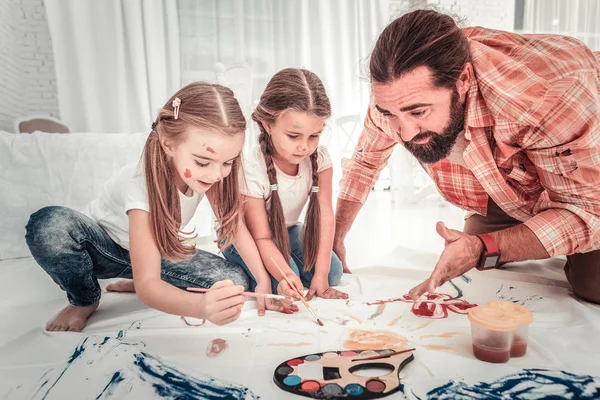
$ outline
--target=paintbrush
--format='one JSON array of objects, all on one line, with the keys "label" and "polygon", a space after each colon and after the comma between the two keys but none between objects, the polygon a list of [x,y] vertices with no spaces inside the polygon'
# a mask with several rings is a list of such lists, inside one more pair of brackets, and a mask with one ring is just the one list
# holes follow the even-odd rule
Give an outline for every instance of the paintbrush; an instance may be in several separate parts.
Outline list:
[{"label": "paintbrush", "polygon": [[[272,299],[284,300],[289,299],[288,297],[281,295],[269,294],[261,293],[247,292],[243,292],[240,294],[250,297],[256,297]],[[188,287],[187,289],[188,291],[205,293],[209,291],[211,289]]]},{"label": "paintbrush", "polygon": [[386,354],[377,355],[364,358],[360,358],[351,360],[352,362],[359,361],[373,360],[387,358],[396,355],[413,351],[417,350],[414,348],[406,350],[398,351]]},{"label": "paintbrush", "polygon": [[316,320],[319,326],[325,326],[322,322],[317,316],[304,298],[302,293],[297,289],[287,277],[281,268],[273,258],[272,256],[271,258],[272,261],[288,284],[300,297],[300,299],[304,305]]}]

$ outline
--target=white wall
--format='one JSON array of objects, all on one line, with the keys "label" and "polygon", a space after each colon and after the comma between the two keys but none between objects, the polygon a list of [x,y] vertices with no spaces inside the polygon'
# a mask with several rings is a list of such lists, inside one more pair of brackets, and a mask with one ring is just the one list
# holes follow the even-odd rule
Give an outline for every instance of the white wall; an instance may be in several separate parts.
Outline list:
[{"label": "white wall", "polygon": [[451,12],[466,20],[464,26],[482,26],[488,28],[509,31],[514,31],[515,7],[515,0],[479,0],[475,1],[453,0],[428,0],[428,4],[437,6],[444,10]]},{"label": "white wall", "polygon": [[59,118],[55,73],[52,47],[43,0],[20,0],[16,1],[0,1],[0,130],[13,131],[13,122],[16,117],[29,114],[50,115]]},{"label": "white wall", "polygon": [[15,116],[21,114],[19,100],[20,91],[19,90],[21,78],[19,50],[18,42],[19,36],[17,18],[20,10],[19,3],[8,1],[0,1],[0,111],[0,130],[7,130],[12,131],[12,122]]}]

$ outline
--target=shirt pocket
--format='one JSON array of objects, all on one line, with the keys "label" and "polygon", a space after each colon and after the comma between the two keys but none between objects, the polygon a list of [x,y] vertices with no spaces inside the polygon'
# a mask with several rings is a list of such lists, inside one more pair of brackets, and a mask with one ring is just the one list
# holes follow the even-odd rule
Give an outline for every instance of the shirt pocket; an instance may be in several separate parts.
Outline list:
[{"label": "shirt pocket", "polygon": [[521,152],[514,155],[502,170],[507,178],[516,183],[522,186],[530,186],[540,182],[535,165],[529,160],[525,154]]}]

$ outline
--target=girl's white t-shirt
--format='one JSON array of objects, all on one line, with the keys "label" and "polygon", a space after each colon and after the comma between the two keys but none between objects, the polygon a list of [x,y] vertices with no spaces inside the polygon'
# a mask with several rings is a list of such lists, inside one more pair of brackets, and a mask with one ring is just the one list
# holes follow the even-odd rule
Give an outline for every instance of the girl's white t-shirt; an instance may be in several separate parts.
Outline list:
[{"label": "girl's white t-shirt", "polygon": [[[146,188],[145,176],[142,166],[137,162],[125,166],[107,181],[100,196],[87,205],[83,213],[100,225],[115,242],[129,251],[129,221],[127,212],[135,208],[149,212],[149,203]],[[181,209],[181,229],[185,226],[192,218],[204,194],[194,193],[189,197],[178,191]]]},{"label": "girl's white t-shirt", "polygon": [[[287,175],[275,165],[277,176],[278,190],[282,205],[286,226],[290,227],[298,223],[302,211],[307,202],[312,189],[312,167],[310,158],[306,158],[299,165],[298,175],[294,176]],[[263,198],[266,203],[267,210],[270,210],[271,200],[271,191],[264,157],[259,146],[244,159],[244,175],[240,181],[240,190],[242,194],[256,198]],[[318,173],[333,167],[328,150],[323,146],[318,146]]]}]

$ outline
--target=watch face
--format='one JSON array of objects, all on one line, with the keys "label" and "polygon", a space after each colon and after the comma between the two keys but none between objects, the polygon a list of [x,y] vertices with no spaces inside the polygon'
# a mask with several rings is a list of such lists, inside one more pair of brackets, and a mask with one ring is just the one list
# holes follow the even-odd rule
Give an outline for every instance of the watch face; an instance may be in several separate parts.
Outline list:
[{"label": "watch face", "polygon": [[491,268],[495,268],[498,263],[500,256],[501,255],[487,255],[485,259],[484,264],[482,267],[482,268],[487,269]]}]

